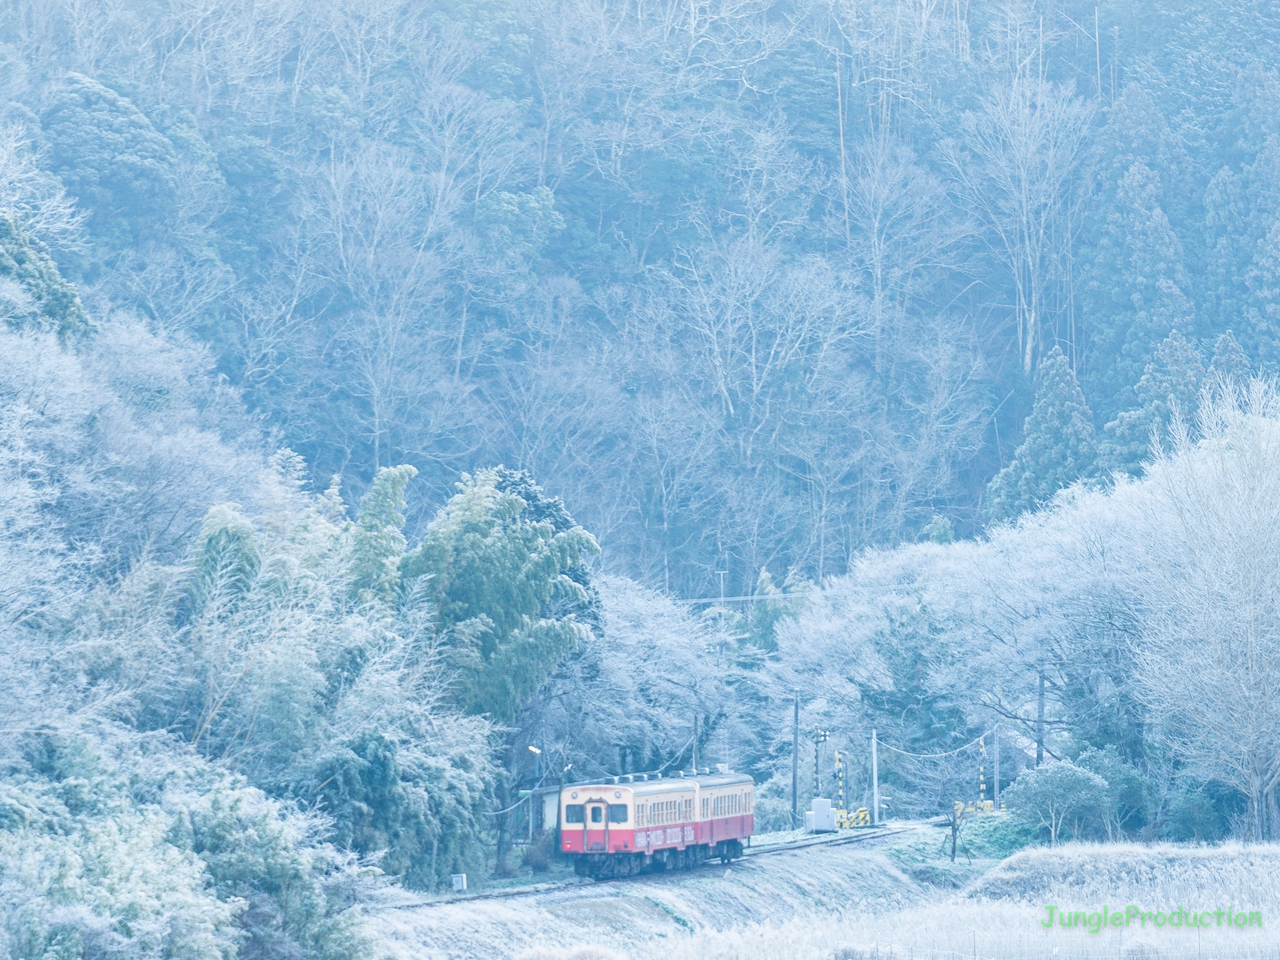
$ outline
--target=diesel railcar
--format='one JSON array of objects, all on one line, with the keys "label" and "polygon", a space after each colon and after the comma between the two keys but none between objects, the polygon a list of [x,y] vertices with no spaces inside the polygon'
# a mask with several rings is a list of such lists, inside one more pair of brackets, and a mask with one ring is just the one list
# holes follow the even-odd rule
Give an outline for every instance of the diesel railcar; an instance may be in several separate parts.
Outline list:
[{"label": "diesel railcar", "polygon": [[654,869],[686,869],[715,858],[727,863],[743,854],[743,842],[752,835],[754,824],[754,782],[750,776],[726,772],[714,774],[703,771],[687,774],[682,771],[673,776],[634,775],[566,786],[560,794],[560,851],[573,857],[577,874],[596,878],[623,877]]}]

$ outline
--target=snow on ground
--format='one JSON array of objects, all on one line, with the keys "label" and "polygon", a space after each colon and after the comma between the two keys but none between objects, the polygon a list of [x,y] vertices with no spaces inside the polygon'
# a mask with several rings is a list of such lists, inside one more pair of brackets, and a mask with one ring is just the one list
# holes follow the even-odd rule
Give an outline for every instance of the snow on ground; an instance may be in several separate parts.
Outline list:
[{"label": "snow on ground", "polygon": [[[808,849],[748,859],[730,868],[591,885],[511,900],[476,901],[427,906],[406,899],[377,913],[373,922],[389,953],[403,960],[437,958],[563,960],[962,960],[973,957],[983,960],[1158,960],[1280,960],[1280,846],[1194,848],[1170,846],[1080,845],[1023,851],[993,865],[961,890],[916,882],[897,866],[934,844],[922,834],[892,848],[857,845]],[[1131,904],[1152,918],[1089,932],[1092,913],[1125,911]],[[1047,904],[1086,915],[1075,927],[1043,927]],[[1258,913],[1261,925],[1239,929],[1223,924],[1214,914]],[[1179,909],[1194,912],[1208,926],[1171,926],[1166,918]]]},{"label": "snow on ground", "polygon": [[536,946],[599,945],[625,953],[643,944],[682,942],[705,930],[718,933],[764,921],[779,923],[799,917],[829,918],[845,910],[888,910],[920,902],[925,892],[882,853],[856,844],[825,849],[820,855],[806,849],[748,857],[727,867],[711,865],[686,873],[645,876],[544,892],[514,899],[464,901],[430,905],[404,896],[373,913],[374,930],[394,956],[407,960],[510,958]]}]

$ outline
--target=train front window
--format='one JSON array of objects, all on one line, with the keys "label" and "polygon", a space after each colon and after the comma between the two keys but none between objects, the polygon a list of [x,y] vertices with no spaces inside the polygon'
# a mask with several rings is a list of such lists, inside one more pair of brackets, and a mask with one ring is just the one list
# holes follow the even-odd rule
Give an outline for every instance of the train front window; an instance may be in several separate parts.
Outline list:
[{"label": "train front window", "polygon": [[584,823],[584,805],[580,804],[568,804],[565,809],[565,822],[568,824],[579,824]]},{"label": "train front window", "polygon": [[603,819],[603,808],[600,806],[593,806],[591,809],[591,823],[601,823]]},{"label": "train front window", "polygon": [[611,823],[627,823],[628,815],[626,804],[610,804],[608,808],[608,821]]}]

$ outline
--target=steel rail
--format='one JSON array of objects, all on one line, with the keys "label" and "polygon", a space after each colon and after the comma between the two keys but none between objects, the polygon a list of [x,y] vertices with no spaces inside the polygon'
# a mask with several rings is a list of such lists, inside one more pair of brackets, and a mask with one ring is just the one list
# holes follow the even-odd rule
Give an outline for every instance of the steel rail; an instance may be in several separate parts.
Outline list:
[{"label": "steel rail", "polygon": [[[679,877],[693,874],[703,866],[715,866],[714,858],[709,858],[704,864],[685,870],[635,874],[628,877],[597,880],[586,878],[550,882],[502,890],[400,904],[391,904],[381,908],[396,910],[430,908],[489,900],[512,899],[578,888],[597,888],[605,884],[623,882],[644,878],[673,880]],[[867,830],[847,835],[840,834],[801,838],[793,841],[746,849],[741,859],[745,859],[818,847],[842,846],[913,831],[920,828],[921,824],[912,823],[900,826]]]}]

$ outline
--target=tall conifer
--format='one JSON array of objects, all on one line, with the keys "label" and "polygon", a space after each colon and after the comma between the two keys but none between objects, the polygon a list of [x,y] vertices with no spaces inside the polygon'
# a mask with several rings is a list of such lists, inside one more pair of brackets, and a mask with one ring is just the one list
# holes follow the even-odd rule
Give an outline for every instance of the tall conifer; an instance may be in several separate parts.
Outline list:
[{"label": "tall conifer", "polygon": [[1121,472],[1136,475],[1141,472],[1141,464],[1150,457],[1152,437],[1162,441],[1175,415],[1187,420],[1195,415],[1204,372],[1202,357],[1196,347],[1175,330],[1162,343],[1135,388],[1139,405],[1122,413],[1105,427],[1109,437],[1102,445],[1099,454],[1099,467],[1105,472]]},{"label": "tall conifer", "polygon": [[1023,443],[1016,450],[1014,460],[994,477],[988,487],[988,514],[993,520],[1011,519],[1050,499],[1059,490],[1092,471],[1096,450],[1096,444],[1092,416],[1071,366],[1060,347],[1055,347],[1039,366],[1041,379],[1032,412],[1025,422]]},{"label": "tall conifer", "polygon": [[1209,383],[1216,385],[1221,384],[1237,387],[1241,386],[1251,377],[1251,366],[1248,358],[1234,336],[1230,329],[1216,340],[1214,352],[1208,373]]}]

